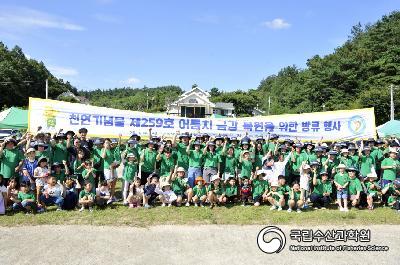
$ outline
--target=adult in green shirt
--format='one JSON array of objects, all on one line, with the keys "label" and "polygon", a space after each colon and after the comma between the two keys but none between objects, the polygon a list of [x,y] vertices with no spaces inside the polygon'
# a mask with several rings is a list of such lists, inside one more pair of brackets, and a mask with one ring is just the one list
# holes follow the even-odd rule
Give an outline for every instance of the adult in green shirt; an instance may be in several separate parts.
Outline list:
[{"label": "adult in green shirt", "polygon": [[220,170],[220,156],[221,155],[216,152],[216,146],[214,142],[209,141],[203,150],[203,158],[204,162],[203,177],[207,183],[211,182],[210,181],[210,177],[217,174]]},{"label": "adult in green shirt", "polygon": [[18,172],[14,171],[18,166],[20,161],[24,160],[24,156],[22,152],[18,149],[16,140],[12,138],[7,138],[0,146],[0,174],[3,175],[4,180],[5,184],[8,184],[9,179],[13,177],[18,177]]},{"label": "adult in green shirt", "polygon": [[389,157],[384,159],[381,164],[381,168],[383,171],[382,182],[382,186],[385,186],[395,180],[398,172],[399,172],[400,168],[400,162],[397,158],[397,154],[398,154],[397,150],[393,148],[389,150]]},{"label": "adult in green shirt", "polygon": [[61,133],[59,133],[55,136],[55,140],[53,140],[51,141],[51,145],[53,153],[52,160],[53,163],[61,163],[68,160],[68,153],[67,149],[66,138],[65,134]]},{"label": "adult in green shirt", "polygon": [[359,162],[360,168],[360,174],[364,179],[370,172],[371,174],[373,168],[375,171],[375,161],[373,157],[371,155],[371,150],[369,147],[365,147],[362,152],[362,154],[360,150]]},{"label": "adult in green shirt", "polygon": [[175,148],[176,152],[176,156],[177,162],[178,167],[182,167],[187,171],[189,167],[189,157],[186,151],[187,148],[189,144],[189,138],[190,140],[189,134],[183,134],[179,136],[180,143],[179,141],[177,144],[176,139],[178,135],[178,133],[177,132],[174,136],[172,143],[172,147]]},{"label": "adult in green shirt", "polygon": [[[189,166],[187,179],[190,186],[190,187],[194,187],[195,183],[194,182],[196,178],[197,177],[202,175],[202,171],[201,168],[203,157],[203,152],[200,150],[201,146],[201,142],[192,140],[190,144],[187,147],[186,151],[188,155],[189,159]],[[194,146],[194,150],[190,150],[192,145]]]},{"label": "adult in green shirt", "polygon": [[232,176],[236,177],[238,164],[238,160],[235,155],[234,152],[235,152],[233,146],[229,147],[227,151],[223,151],[221,155],[220,159],[224,161],[225,166],[222,172],[223,173],[222,175],[224,180],[228,179],[227,175],[228,176]]},{"label": "adult in green shirt", "polygon": [[350,170],[348,171],[349,177],[349,183],[348,188],[349,194],[349,198],[353,207],[355,207],[359,205],[360,201],[360,195],[363,190],[361,182],[357,177],[356,174],[357,174],[356,171],[352,170]]},{"label": "adult in green shirt", "polygon": [[262,174],[258,174],[252,181],[252,193],[254,204],[254,206],[259,206],[262,201],[266,201],[267,200],[266,195],[267,194],[269,190],[269,186],[268,181],[263,179],[263,177],[266,175]]},{"label": "adult in green shirt", "polygon": [[140,157],[141,169],[141,185],[145,185],[147,182],[147,178],[155,171],[156,167],[156,162],[157,152],[155,149],[155,144],[151,139],[148,143],[147,148],[143,149]]},{"label": "adult in green shirt", "polygon": [[173,172],[175,167],[175,160],[172,154],[172,150],[170,147],[166,147],[162,150],[159,150],[158,154],[157,155],[157,161],[161,161],[160,170],[160,182],[164,182]]},{"label": "adult in green shirt", "polygon": [[321,179],[317,179],[317,174],[314,174],[313,179],[313,184],[314,188],[313,191],[310,196],[310,199],[313,204],[314,208],[321,208],[326,209],[326,208],[330,202],[330,196],[332,192],[332,185],[330,181],[328,181],[328,173],[325,171],[319,173]]},{"label": "adult in green shirt", "polygon": [[222,201],[228,203],[234,203],[238,195],[238,187],[237,187],[235,178],[231,177],[228,181],[228,182],[224,190],[222,197]]}]

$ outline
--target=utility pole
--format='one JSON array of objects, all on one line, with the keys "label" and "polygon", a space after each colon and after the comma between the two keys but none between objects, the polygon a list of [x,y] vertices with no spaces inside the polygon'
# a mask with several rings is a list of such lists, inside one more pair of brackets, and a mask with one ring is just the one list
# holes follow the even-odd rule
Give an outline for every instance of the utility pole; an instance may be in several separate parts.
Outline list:
[{"label": "utility pole", "polygon": [[46,99],[48,99],[48,79],[46,79],[45,82],[45,87],[46,95]]},{"label": "utility pole", "polygon": [[269,95],[268,100],[268,109],[267,114],[269,117],[270,113],[271,102],[271,98]]},{"label": "utility pole", "polygon": [[148,111],[149,107],[149,97],[148,99],[149,95],[147,90],[146,102],[147,108]]},{"label": "utility pole", "polygon": [[391,108],[390,119],[393,120],[394,120],[394,105],[393,94],[393,90],[395,89],[394,85],[391,85],[390,88],[391,104]]}]

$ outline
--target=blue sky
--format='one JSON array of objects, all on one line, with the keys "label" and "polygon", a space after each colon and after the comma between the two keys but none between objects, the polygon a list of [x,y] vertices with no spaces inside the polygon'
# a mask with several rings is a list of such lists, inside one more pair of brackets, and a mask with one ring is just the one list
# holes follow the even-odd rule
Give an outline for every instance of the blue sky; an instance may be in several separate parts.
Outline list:
[{"label": "blue sky", "polygon": [[301,1],[263,1],[207,0],[201,1],[167,0],[130,1],[126,0],[80,0],[58,1],[51,0],[25,1],[1,0],[0,5],[0,40],[10,47],[18,44],[29,57],[43,61],[53,74],[70,82],[79,89],[87,90],[128,86],[136,87],[170,85],[178,85],[187,91],[194,82],[207,91],[214,86],[227,91],[239,89],[245,90],[257,87],[262,79],[277,72],[283,67],[294,64],[300,67],[305,67],[306,60],[316,54],[323,55],[330,53],[347,39],[352,26],[358,23],[374,22],[390,12],[400,8],[398,0],[375,1],[371,0]]}]

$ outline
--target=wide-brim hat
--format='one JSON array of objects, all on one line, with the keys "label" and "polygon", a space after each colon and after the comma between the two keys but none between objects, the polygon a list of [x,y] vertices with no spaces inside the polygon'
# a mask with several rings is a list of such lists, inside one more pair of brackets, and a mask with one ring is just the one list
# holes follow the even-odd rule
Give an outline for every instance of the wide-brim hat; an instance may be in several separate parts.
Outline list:
[{"label": "wide-brim hat", "polygon": [[210,180],[212,182],[216,180],[219,180],[221,178],[217,175],[213,175]]},{"label": "wide-brim hat", "polygon": [[134,133],[129,137],[132,138],[136,137],[136,138],[138,141],[142,138],[136,133]]},{"label": "wide-brim hat", "polygon": [[186,172],[186,170],[182,167],[178,167],[176,171],[177,172]]},{"label": "wide-brim hat", "polygon": [[95,138],[94,145],[100,145],[104,144],[104,140],[99,138],[97,138],[96,140]]},{"label": "wide-brim hat", "polygon": [[313,150],[316,152],[323,152],[324,150],[324,149],[320,147],[317,147]]},{"label": "wide-brim hat", "polygon": [[204,185],[206,183],[204,179],[202,179],[204,178],[200,176],[195,179],[195,184],[199,183],[197,182],[202,182]]},{"label": "wide-brim hat", "polygon": [[327,176],[330,174],[326,171],[321,171],[319,174],[320,176],[324,175],[328,175]]},{"label": "wide-brim hat", "polygon": [[398,152],[396,148],[389,148],[389,153],[393,153],[398,154]]},{"label": "wide-brim hat", "polygon": [[191,138],[191,135],[188,133],[184,133],[180,135],[179,134],[179,139],[186,138]]},{"label": "wide-brim hat", "polygon": [[368,173],[366,177],[368,178],[372,178],[377,179],[378,178],[377,175],[373,173],[369,173],[369,175]]},{"label": "wide-brim hat", "polygon": [[61,132],[59,133],[57,133],[55,137],[57,139],[66,139],[66,134]]},{"label": "wide-brim hat", "polygon": [[133,158],[137,157],[134,155],[136,154],[131,153],[127,154],[127,158],[133,157]]},{"label": "wide-brim hat", "polygon": [[43,142],[35,142],[34,147],[37,151],[38,149],[38,147],[44,147],[46,150],[48,148],[48,144],[47,144]]},{"label": "wide-brim hat", "polygon": [[279,185],[279,183],[275,181],[273,181],[270,186],[273,187],[278,187]]},{"label": "wide-brim hat", "polygon": [[321,164],[317,161],[312,161],[311,163],[310,161],[310,166],[318,166]]},{"label": "wide-brim hat", "polygon": [[304,146],[300,143],[297,143],[293,145],[297,148],[301,148]]},{"label": "wide-brim hat", "polygon": [[305,164],[303,167],[303,169],[311,169],[310,165],[309,164]]},{"label": "wide-brim hat", "polygon": [[215,142],[208,142],[207,145],[215,146],[216,145]]},{"label": "wide-brim hat", "polygon": [[340,164],[335,168],[340,169],[342,168],[345,169],[347,168],[346,165],[342,164]]},{"label": "wide-brim hat", "polygon": [[48,159],[45,157],[43,156],[38,159],[38,164],[39,164],[44,161],[47,162],[48,162]]},{"label": "wide-brim hat", "polygon": [[169,182],[165,181],[160,184],[161,189],[162,189],[167,186],[171,186],[171,184]]},{"label": "wide-brim hat", "polygon": [[218,135],[215,137],[215,141],[220,140],[224,140],[224,137],[222,135]]},{"label": "wide-brim hat", "polygon": [[58,162],[54,162],[51,167],[53,169],[56,167],[61,167],[62,164]]},{"label": "wide-brim hat", "polygon": [[331,152],[330,150],[328,154],[331,155],[338,155],[338,152],[333,150]]},{"label": "wide-brim hat", "polygon": [[257,170],[256,173],[257,176],[261,175],[265,175],[266,174],[264,170]]},{"label": "wide-brim hat", "polygon": [[12,137],[8,137],[4,139],[4,143],[7,144],[11,142],[12,143],[15,145],[17,145],[17,141],[13,138]]},{"label": "wide-brim hat", "polygon": [[366,147],[361,151],[363,152],[367,151],[371,151],[371,148],[370,147]]},{"label": "wide-brim hat", "polygon": [[32,152],[36,152],[37,151],[33,148],[31,147],[27,149],[25,153],[26,154],[28,154]]},{"label": "wide-brim hat", "polygon": [[271,134],[269,138],[269,139],[273,140],[271,139],[277,139],[280,137],[276,134]]},{"label": "wide-brim hat", "polygon": [[348,149],[344,148],[345,149],[341,149],[341,153],[347,153],[350,151]]},{"label": "wide-brim hat", "polygon": [[194,144],[192,145],[197,145],[201,146],[202,143],[198,141],[196,141],[192,143]]},{"label": "wide-brim hat", "polygon": [[358,169],[354,167],[349,167],[345,170],[350,171],[358,172]]}]

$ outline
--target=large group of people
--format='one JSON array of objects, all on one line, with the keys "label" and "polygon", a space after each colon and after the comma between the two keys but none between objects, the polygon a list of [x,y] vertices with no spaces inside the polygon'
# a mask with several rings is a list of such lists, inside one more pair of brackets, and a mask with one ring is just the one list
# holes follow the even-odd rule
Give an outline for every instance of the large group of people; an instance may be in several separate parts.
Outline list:
[{"label": "large group of people", "polygon": [[[399,141],[396,137],[351,141],[326,142],[322,140],[315,142],[305,142],[289,139],[279,139],[279,135],[269,134],[252,140],[247,134],[240,139],[218,135],[177,133],[171,138],[154,136],[149,128],[148,140],[144,141],[135,133],[127,140],[103,138],[89,139],[87,128],[82,128],[77,132],[61,130],[54,134],[43,132],[39,127],[36,133],[28,132],[20,138],[12,137],[5,138],[0,144],[0,213],[22,211],[28,214],[45,212],[52,204],[56,210],[67,210],[92,211],[97,207],[112,207],[118,201],[130,208],[142,207],[147,208],[158,206],[214,207],[230,204],[240,204],[244,206],[268,205],[271,210],[283,210],[301,212],[308,209],[323,209],[336,207],[341,211],[347,211],[351,208],[362,208],[372,210],[376,207],[391,207],[400,212],[400,178]],[[116,193],[116,185],[119,180],[122,184],[122,194]]]}]

